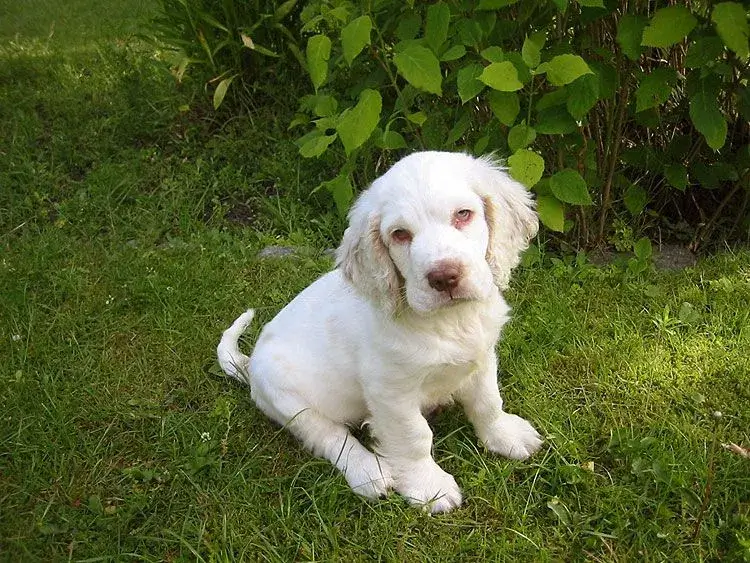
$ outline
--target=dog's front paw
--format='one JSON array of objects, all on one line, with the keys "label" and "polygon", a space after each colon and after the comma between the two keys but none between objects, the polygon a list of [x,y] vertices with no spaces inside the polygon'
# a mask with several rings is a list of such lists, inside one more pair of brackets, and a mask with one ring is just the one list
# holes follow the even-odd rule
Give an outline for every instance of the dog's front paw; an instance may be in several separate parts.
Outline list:
[{"label": "dog's front paw", "polygon": [[485,446],[491,451],[512,459],[522,460],[527,458],[539,450],[543,444],[543,439],[530,423],[521,417],[512,414],[504,413],[489,426],[486,432],[483,432],[481,438]]},{"label": "dog's front paw", "polygon": [[447,512],[459,506],[462,501],[461,491],[452,475],[442,470],[432,459],[409,467],[406,471],[402,471],[397,479],[395,489],[412,504],[421,506],[432,513],[438,513]]},{"label": "dog's front paw", "polygon": [[386,496],[394,483],[390,468],[383,458],[378,457],[370,452],[365,451],[362,456],[355,460],[350,460],[343,472],[347,482],[354,492],[368,498],[378,498]]}]

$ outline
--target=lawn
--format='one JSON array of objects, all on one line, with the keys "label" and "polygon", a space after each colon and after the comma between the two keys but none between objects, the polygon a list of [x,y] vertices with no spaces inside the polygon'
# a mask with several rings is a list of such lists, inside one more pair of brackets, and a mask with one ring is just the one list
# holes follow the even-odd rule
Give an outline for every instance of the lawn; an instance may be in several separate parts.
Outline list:
[{"label": "lawn", "polygon": [[[629,275],[621,265],[595,266],[583,255],[559,256],[545,250],[519,270],[506,297],[515,310],[499,348],[502,381],[509,410],[530,419],[546,436],[546,448],[527,462],[510,462],[481,450],[462,412],[450,407],[434,419],[436,459],[458,479],[467,500],[449,515],[430,517],[396,497],[374,503],[355,496],[328,463],[313,458],[254,408],[246,389],[220,376],[213,355],[221,331],[248,305],[259,311],[245,344],[249,348],[260,327],[301,289],[333,265],[327,252],[344,227],[324,194],[308,195],[327,173],[324,163],[301,161],[285,130],[290,109],[271,97],[250,116],[217,120],[172,79],[159,51],[135,36],[156,7],[146,0],[67,1],[64,15],[59,2],[36,0],[0,7],[0,352],[6,360],[0,372],[0,558],[10,561],[62,560],[339,561],[383,560],[638,561],[750,560],[750,461],[722,444],[750,444],[750,251],[727,250],[686,269]],[[258,252],[270,244],[296,247],[294,256],[259,259]]]}]

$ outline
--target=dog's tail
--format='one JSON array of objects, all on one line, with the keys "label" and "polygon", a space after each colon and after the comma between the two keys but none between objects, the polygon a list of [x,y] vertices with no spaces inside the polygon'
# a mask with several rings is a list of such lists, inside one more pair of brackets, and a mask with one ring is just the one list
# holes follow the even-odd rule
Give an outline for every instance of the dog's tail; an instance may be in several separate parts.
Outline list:
[{"label": "dog's tail", "polygon": [[229,328],[225,330],[217,347],[217,351],[218,361],[221,367],[226,374],[238,380],[250,384],[250,379],[248,367],[249,357],[245,355],[239,350],[238,343],[240,337],[252,321],[255,313],[254,309],[250,309],[238,317]]}]

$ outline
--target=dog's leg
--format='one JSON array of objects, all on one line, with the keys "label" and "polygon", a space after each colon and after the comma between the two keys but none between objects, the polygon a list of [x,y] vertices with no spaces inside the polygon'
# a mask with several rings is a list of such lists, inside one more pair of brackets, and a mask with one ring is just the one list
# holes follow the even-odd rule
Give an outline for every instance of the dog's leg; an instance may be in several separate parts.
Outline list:
[{"label": "dog's leg", "polygon": [[351,433],[346,425],[334,421],[322,415],[304,403],[299,397],[291,393],[276,394],[273,404],[263,399],[263,395],[254,388],[252,397],[260,409],[273,419],[283,425],[315,455],[327,459],[341,471],[350,487],[358,494],[370,498],[378,498],[386,495],[393,485],[390,468],[383,460],[365,448]]},{"label": "dog's leg", "polygon": [[483,366],[461,387],[456,397],[463,407],[479,438],[489,450],[513,459],[525,459],[541,448],[542,438],[529,422],[522,418],[503,411],[503,401],[498,387],[497,376],[497,360],[493,349],[487,356]]},{"label": "dog's leg", "polygon": [[433,513],[446,512],[460,505],[462,498],[460,490],[453,476],[441,469],[431,456],[432,440],[432,432],[427,422],[420,412],[419,405],[393,399],[386,401],[370,403],[372,417],[370,422],[373,435],[377,441],[377,450],[388,462],[394,477],[394,488],[412,504],[421,505]]}]

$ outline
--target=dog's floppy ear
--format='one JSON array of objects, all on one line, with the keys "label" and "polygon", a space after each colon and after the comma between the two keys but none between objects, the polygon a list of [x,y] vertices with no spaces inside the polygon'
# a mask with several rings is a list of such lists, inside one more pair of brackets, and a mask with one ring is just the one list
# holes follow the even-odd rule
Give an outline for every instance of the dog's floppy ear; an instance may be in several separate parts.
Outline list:
[{"label": "dog's floppy ear", "polygon": [[373,198],[370,192],[366,191],[358,199],[349,212],[349,223],[336,254],[337,264],[344,276],[361,294],[379,303],[381,307],[391,313],[395,311],[400,300],[401,284],[400,276],[381,237],[380,228],[380,217],[373,208],[372,202]]},{"label": "dog's floppy ear", "polygon": [[531,193],[522,185],[511,178],[491,155],[474,160],[477,171],[475,189],[483,199],[485,215],[489,230],[489,243],[486,257],[493,274],[495,284],[501,289],[507,288],[512,270],[519,263],[521,254],[528,246],[530,240],[538,233],[538,219]]}]

